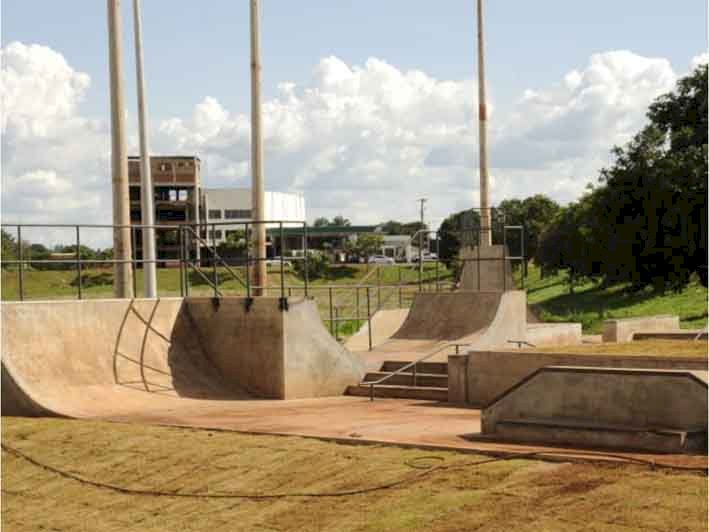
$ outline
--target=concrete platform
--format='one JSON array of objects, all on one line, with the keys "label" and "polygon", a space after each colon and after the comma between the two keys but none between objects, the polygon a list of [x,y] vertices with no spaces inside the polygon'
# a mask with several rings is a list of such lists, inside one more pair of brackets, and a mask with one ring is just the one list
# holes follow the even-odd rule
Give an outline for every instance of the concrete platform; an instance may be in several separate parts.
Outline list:
[{"label": "concrete platform", "polygon": [[267,400],[219,401],[190,400],[181,402],[179,409],[166,404],[163,409],[145,412],[117,404],[114,411],[100,419],[122,422],[182,426],[265,434],[301,436],[351,443],[380,443],[421,448],[444,449],[505,456],[534,452],[553,460],[588,460],[607,461],[640,459],[673,466],[706,468],[707,456],[699,456],[622,452],[609,455],[601,451],[544,445],[521,445],[475,440],[480,436],[481,422],[481,410],[461,407],[440,402],[400,399],[378,399],[373,402],[359,397],[328,398],[280,401]]}]

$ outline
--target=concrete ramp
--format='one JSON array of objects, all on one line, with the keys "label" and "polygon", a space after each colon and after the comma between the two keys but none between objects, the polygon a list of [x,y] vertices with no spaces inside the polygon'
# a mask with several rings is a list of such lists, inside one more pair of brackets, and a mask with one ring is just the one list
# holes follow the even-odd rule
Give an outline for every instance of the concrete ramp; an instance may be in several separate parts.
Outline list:
[{"label": "concrete ramp", "polygon": [[548,366],[535,371],[492,401],[482,412],[482,435],[490,438],[513,442],[647,450],[657,452],[701,452],[706,449],[707,427],[707,371]]},{"label": "concrete ramp", "polygon": [[[508,340],[524,339],[526,332],[526,293],[519,291],[497,292],[458,291],[452,292],[418,293],[403,324],[390,339],[367,353],[360,353],[370,367],[385,360],[414,360],[448,343],[472,344],[468,349],[484,349],[506,345]],[[443,351],[431,360],[445,361],[453,348]]]},{"label": "concrete ramp", "polygon": [[278,298],[257,298],[248,306],[246,298],[188,299],[173,298],[156,300],[104,300],[10,303],[2,303],[2,415],[59,415],[73,417],[92,417],[178,409],[195,400],[219,401],[252,398],[297,398],[342,395],[349,384],[359,382],[364,372],[360,360],[337,344],[323,326],[313,300],[290,299],[288,312],[280,310]]}]

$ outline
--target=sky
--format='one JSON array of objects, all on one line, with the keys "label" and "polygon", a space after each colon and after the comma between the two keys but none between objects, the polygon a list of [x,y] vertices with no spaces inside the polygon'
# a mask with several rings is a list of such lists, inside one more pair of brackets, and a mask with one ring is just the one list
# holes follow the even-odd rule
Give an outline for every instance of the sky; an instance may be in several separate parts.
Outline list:
[{"label": "sky", "polygon": [[[266,188],[305,194],[309,219],[342,214],[357,223],[416,219],[418,197],[428,197],[427,221],[435,226],[450,213],[478,205],[477,96],[474,0],[407,0],[307,1],[263,0],[262,29]],[[578,198],[609,162],[612,145],[625,143],[643,126],[646,106],[707,57],[706,1],[598,0],[592,2],[487,0],[486,17],[492,189],[493,203],[543,192],[563,204]],[[2,0],[1,76],[2,114],[2,222],[111,223],[109,110],[106,1]],[[205,186],[249,186],[249,67],[248,0],[143,0],[146,67],[152,150],[154,154],[198,154],[205,162]],[[131,1],[123,1],[126,97],[131,151],[137,153],[136,101]]]}]

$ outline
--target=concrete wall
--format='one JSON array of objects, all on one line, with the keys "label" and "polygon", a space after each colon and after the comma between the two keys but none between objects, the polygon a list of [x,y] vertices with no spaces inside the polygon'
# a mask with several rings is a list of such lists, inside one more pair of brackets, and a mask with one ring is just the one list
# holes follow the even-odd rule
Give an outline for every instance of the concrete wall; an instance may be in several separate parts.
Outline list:
[{"label": "concrete wall", "polygon": [[630,342],[633,338],[633,334],[639,332],[662,332],[679,331],[680,327],[679,317],[668,315],[655,316],[632,318],[608,320],[604,322],[603,337],[603,342]]},{"label": "concrete wall", "polygon": [[687,430],[707,430],[707,393],[706,372],[693,373],[688,371],[573,367],[548,367],[540,370],[518,385],[485,409],[482,414],[482,433],[495,433],[497,421],[533,419],[580,422],[584,421],[601,426]]},{"label": "concrete wall", "polygon": [[537,353],[526,351],[475,351],[462,355],[452,355],[448,357],[449,387],[449,401],[455,403],[465,403],[478,407],[483,407],[527,376],[544,366],[571,366],[674,369],[707,370],[707,360],[694,357],[619,356],[552,353]]},{"label": "concrete wall", "polygon": [[532,323],[527,325],[526,334],[526,341],[537,347],[548,346],[562,346],[577,345],[582,343],[582,325],[579,323]]}]

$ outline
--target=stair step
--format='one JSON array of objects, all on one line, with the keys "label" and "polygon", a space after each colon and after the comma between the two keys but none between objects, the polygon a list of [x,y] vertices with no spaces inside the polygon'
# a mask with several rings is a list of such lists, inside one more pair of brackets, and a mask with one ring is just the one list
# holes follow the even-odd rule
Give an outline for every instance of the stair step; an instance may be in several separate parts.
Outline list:
[{"label": "stair step", "polygon": [[569,445],[587,447],[598,447],[659,452],[682,453],[704,452],[707,447],[707,433],[705,429],[691,429],[687,430],[665,429],[600,424],[593,421],[575,420],[530,418],[528,419],[504,419],[497,422],[494,435],[495,439],[525,443]]},{"label": "stair step", "polygon": [[[448,375],[448,366],[447,362],[421,362],[416,365],[417,372],[429,374]],[[414,361],[384,361],[380,370],[381,372],[394,372],[409,364]]]},{"label": "stair step", "polygon": [[[439,374],[416,373],[416,387],[435,387],[448,388],[448,376]],[[395,375],[386,380],[383,384],[388,385],[408,385],[413,386],[413,373],[406,372]],[[376,381],[393,374],[390,372],[370,372],[365,375],[364,382]]]},{"label": "stair step", "polygon": [[[391,398],[414,399],[438,401],[448,401],[448,389],[441,387],[431,387],[392,385],[376,385],[374,388],[374,396],[381,398]],[[347,395],[369,397],[370,395],[370,386],[359,384],[361,385],[349,386],[347,390]]]}]

